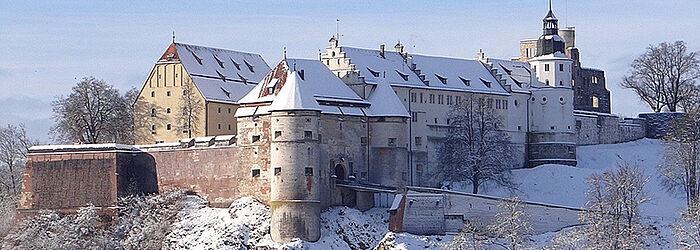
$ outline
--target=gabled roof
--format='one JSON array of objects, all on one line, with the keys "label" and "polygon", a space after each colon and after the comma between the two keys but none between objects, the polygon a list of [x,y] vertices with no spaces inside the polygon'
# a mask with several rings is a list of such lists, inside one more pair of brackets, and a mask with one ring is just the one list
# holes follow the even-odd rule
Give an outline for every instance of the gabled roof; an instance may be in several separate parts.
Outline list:
[{"label": "gabled roof", "polygon": [[284,59],[253,89],[239,101],[243,106],[236,111],[236,117],[266,114],[271,111],[286,110],[317,110],[323,113],[351,115],[364,115],[363,109],[370,104],[362,99],[318,60],[300,59]]},{"label": "gabled roof", "polygon": [[[497,94],[498,95],[508,95],[508,92],[501,86],[499,82],[491,73],[487,67],[477,60],[445,57],[420,55],[411,55],[413,62],[425,77],[429,84],[430,88],[438,89],[463,91],[467,92]],[[469,84],[465,83],[465,79]]]},{"label": "gabled roof", "polygon": [[497,73],[502,75],[504,77],[501,79],[506,79],[506,85],[511,86],[511,91],[522,92],[529,92],[527,86],[531,84],[533,78],[533,73],[530,69],[530,65],[528,62],[524,62],[500,59],[488,58],[487,60],[492,66],[492,68],[497,70]]},{"label": "gabled roof", "polygon": [[211,101],[231,103],[236,103],[258,83],[271,70],[267,64],[259,54],[250,53],[224,49],[179,43],[172,43],[160,59],[159,62],[175,61],[179,60],[194,82],[197,88],[207,101]]},{"label": "gabled roof", "polygon": [[[357,48],[341,46],[341,50],[350,59],[350,63],[354,65],[366,82],[372,84],[389,84],[396,87],[408,87],[447,90],[504,95],[508,95],[508,91],[504,90],[486,67],[477,60],[421,55],[410,55],[406,58],[398,52],[385,51],[383,57],[379,50]],[[419,76],[412,68],[415,63],[415,69],[421,72]],[[425,77],[426,82],[421,79],[420,75]]]},{"label": "gabled roof", "polygon": [[[364,77],[366,82],[371,83],[378,83],[382,82],[390,84],[393,86],[420,87],[426,86],[422,82],[411,70],[407,65],[402,55],[396,52],[389,51],[385,51],[383,58],[379,50],[367,49],[342,46],[341,50],[350,59],[352,64],[356,65],[356,69],[360,71],[360,75]],[[409,76],[404,79],[401,74]]]},{"label": "gabled roof", "polygon": [[322,111],[318,103],[310,93],[309,89],[304,88],[301,86],[304,82],[296,71],[288,71],[286,78],[286,82],[274,99],[270,105],[269,111],[278,111],[301,110],[311,110]]}]

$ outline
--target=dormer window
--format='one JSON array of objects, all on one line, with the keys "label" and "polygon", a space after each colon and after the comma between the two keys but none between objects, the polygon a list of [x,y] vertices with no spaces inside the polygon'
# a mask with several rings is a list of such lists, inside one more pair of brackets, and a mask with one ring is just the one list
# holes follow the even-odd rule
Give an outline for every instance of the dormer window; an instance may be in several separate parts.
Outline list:
[{"label": "dormer window", "polygon": [[197,56],[193,51],[188,49],[188,50],[196,60],[197,60],[198,64],[202,65],[202,59]]},{"label": "dormer window", "polygon": [[372,70],[373,69],[367,68],[368,71],[375,77],[380,77],[380,72]]},{"label": "dormer window", "polygon": [[408,81],[408,79],[409,75],[401,72],[397,70],[396,69],[397,74],[402,77],[404,81]]},{"label": "dormer window", "polygon": [[437,74],[434,75],[444,84],[447,84],[447,80],[449,80],[445,77],[443,77]]},{"label": "dormer window", "polygon": [[489,88],[491,88],[491,82],[480,78],[480,79],[484,84],[485,85]]},{"label": "dormer window", "polygon": [[224,68],[224,64],[223,61],[222,61],[214,54],[212,54],[214,58],[217,62],[221,68]]},{"label": "dormer window", "polygon": [[303,80],[305,80],[305,77],[304,70],[302,69],[298,71],[299,75],[299,77]]},{"label": "dormer window", "polygon": [[244,60],[244,62],[248,68],[250,72],[254,73],[255,71],[254,72],[254,67],[248,62],[246,61],[248,60]]},{"label": "dormer window", "polygon": [[468,79],[462,78],[464,77],[459,77],[459,78],[466,86],[470,86],[470,80]]},{"label": "dormer window", "polygon": [[219,76],[222,81],[226,82],[226,79],[224,75],[217,70],[216,71],[216,72]]},{"label": "dormer window", "polygon": [[230,98],[231,96],[231,92],[228,91],[222,87],[219,88],[224,92],[226,96]]},{"label": "dormer window", "polygon": [[236,68],[238,70],[240,70],[240,64],[235,61],[231,58],[232,59],[230,59],[233,64]]},{"label": "dormer window", "polygon": [[244,84],[247,84],[248,83],[246,77],[245,79],[242,75],[241,76],[238,72],[237,75],[241,81],[243,81]]}]

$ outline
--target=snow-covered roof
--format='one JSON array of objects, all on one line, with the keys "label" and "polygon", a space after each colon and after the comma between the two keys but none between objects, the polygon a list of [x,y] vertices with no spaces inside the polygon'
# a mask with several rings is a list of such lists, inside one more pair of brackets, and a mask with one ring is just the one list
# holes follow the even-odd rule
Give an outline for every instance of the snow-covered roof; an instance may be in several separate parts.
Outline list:
[{"label": "snow-covered roof", "polygon": [[394,86],[417,87],[426,87],[424,83],[411,70],[406,63],[402,55],[396,52],[389,51],[385,51],[383,58],[379,50],[367,49],[342,46],[341,49],[350,60],[351,64],[355,65],[356,69],[360,71],[360,75],[364,77],[365,81],[369,83],[388,83]]},{"label": "snow-covered roof", "polygon": [[263,79],[270,69],[267,64],[259,54],[250,53],[224,49],[179,43],[173,43],[161,60],[179,60],[194,82],[197,88],[207,101],[223,102],[228,103],[237,103],[239,99],[247,93],[259,82]]},{"label": "snow-covered roof", "polygon": [[370,108],[366,108],[367,116],[387,116],[410,117],[410,115],[403,104],[394,91],[388,84],[377,84],[369,95],[368,100],[371,104]]},{"label": "snow-covered roof", "polygon": [[[342,46],[341,50],[360,73],[367,83],[374,84],[388,83],[393,86],[447,90],[505,95],[509,94],[498,82],[484,65],[480,62],[475,60],[423,55],[409,55],[407,60],[401,53],[390,51],[385,51],[383,57],[379,50],[358,48]],[[415,63],[415,69],[420,71],[420,75],[412,69]],[[419,77],[424,74],[425,81]]]},{"label": "snow-covered roof", "polygon": [[[288,58],[279,63],[261,82],[239,101],[243,106],[236,111],[236,117],[266,114],[270,111],[289,110],[315,110],[331,114],[358,115],[364,115],[362,108],[369,106],[370,103],[362,99],[318,60],[300,59],[292,59]],[[335,106],[344,106],[342,109]]]},{"label": "snow-covered roof", "polygon": [[412,61],[429,82],[429,88],[451,90],[459,90],[469,92],[508,95],[508,93],[499,83],[486,66],[477,60],[445,57],[418,55],[411,55]]},{"label": "snow-covered roof", "polygon": [[321,111],[320,107],[315,99],[307,88],[302,89],[303,80],[300,77],[296,71],[289,71],[286,78],[286,82],[274,99],[270,105],[270,111],[304,110],[312,110]]},{"label": "snow-covered roof", "polygon": [[544,55],[530,59],[531,61],[546,60],[553,60],[551,59],[560,60],[572,60],[563,53],[558,51],[557,52],[549,54]]},{"label": "snow-covered roof", "polygon": [[488,62],[492,64],[492,68],[497,70],[497,74],[501,74],[506,81],[506,85],[511,86],[511,90],[517,92],[529,92],[527,87],[531,82],[533,73],[530,69],[530,64],[527,62],[514,61],[510,60],[487,58]]}]

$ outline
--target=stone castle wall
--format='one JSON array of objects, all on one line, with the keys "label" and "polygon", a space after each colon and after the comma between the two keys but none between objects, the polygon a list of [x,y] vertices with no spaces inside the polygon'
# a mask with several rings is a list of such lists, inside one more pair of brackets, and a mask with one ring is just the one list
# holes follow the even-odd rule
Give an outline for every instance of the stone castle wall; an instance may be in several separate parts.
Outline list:
[{"label": "stone castle wall", "polygon": [[577,138],[576,145],[584,145],[607,144],[619,143],[631,141],[646,137],[646,132],[648,125],[644,119],[636,118],[626,118],[623,120],[619,117],[615,115],[596,113],[581,111],[576,111],[574,116],[576,123]]}]

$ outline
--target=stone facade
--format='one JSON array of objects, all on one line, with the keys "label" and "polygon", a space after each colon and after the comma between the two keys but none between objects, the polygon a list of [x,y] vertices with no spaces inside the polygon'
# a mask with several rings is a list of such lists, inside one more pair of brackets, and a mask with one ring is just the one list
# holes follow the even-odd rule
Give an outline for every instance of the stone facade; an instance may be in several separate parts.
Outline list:
[{"label": "stone facade", "polygon": [[606,144],[626,142],[643,138],[646,136],[647,124],[646,119],[642,118],[627,118],[623,119],[617,116],[603,113],[597,113],[581,111],[576,111],[574,118],[576,121],[576,145],[585,145]]}]

